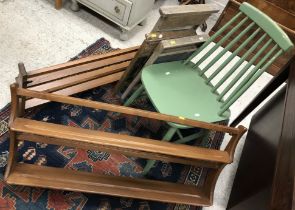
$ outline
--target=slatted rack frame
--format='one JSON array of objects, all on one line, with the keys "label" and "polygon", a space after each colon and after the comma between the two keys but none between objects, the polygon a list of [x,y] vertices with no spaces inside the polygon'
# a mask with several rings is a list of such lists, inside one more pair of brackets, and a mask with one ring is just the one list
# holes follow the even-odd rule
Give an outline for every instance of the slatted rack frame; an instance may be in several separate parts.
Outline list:
[{"label": "slatted rack frame", "polygon": [[[85,91],[99,86],[118,81],[121,77],[135,55],[139,46],[114,51],[100,55],[91,56],[77,60],[64,63],[49,67],[39,69],[27,72],[23,63],[19,63],[19,74],[16,80],[19,86],[31,90],[47,92],[63,95],[71,95]],[[46,103],[46,101],[33,98],[27,98],[25,102],[23,99],[22,106],[22,112],[27,109]]]},{"label": "slatted rack frame", "polygon": [[[230,164],[233,160],[235,148],[246,129],[242,126],[235,128],[222,125],[206,123],[162,114],[155,112],[146,111],[122,106],[97,102],[66,96],[49,93],[30,90],[19,87],[17,82],[11,86],[12,107],[9,125],[10,139],[9,155],[8,162],[4,177],[7,183],[12,184],[48,188],[86,192],[143,199],[157,201],[177,203],[182,203],[191,205],[208,206],[212,204],[215,185],[218,177],[220,173],[226,164]],[[72,127],[44,122],[23,118],[21,105],[26,102],[26,98],[46,100],[104,110],[143,117],[156,120],[167,121],[185,125],[228,133],[232,138],[224,151],[170,143],[144,138],[104,132]],[[26,140],[37,142],[75,147],[85,149],[89,149],[123,154],[129,156],[193,165],[208,167],[208,174],[203,187],[151,180],[101,175],[87,172],[74,171],[66,169],[17,163],[17,145],[19,140]]]}]

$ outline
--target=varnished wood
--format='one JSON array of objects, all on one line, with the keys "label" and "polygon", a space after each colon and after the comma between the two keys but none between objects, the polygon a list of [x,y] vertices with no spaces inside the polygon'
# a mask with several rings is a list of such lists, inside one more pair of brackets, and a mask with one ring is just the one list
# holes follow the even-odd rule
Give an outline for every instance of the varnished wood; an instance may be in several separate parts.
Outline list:
[{"label": "varnished wood", "polygon": [[17,161],[17,154],[16,149],[17,151],[17,146],[16,133],[11,131],[8,132],[10,132],[9,137],[9,156],[7,160],[6,170],[5,171],[4,175],[4,179],[8,179],[7,178],[11,173],[15,166]]},{"label": "varnished wood", "polygon": [[9,121],[8,125],[10,126],[14,120],[16,118],[20,116],[20,112],[19,107],[20,106],[18,102],[18,97],[19,99],[17,92],[17,88],[20,86],[16,83],[15,83],[11,85],[10,84],[11,101],[11,109]]},{"label": "varnished wood", "polygon": [[[18,132],[17,140],[29,140],[35,142],[43,142],[41,143],[60,145],[74,147],[89,150],[89,149],[113,153],[120,153],[128,156],[159,160],[163,161],[179,163],[187,165],[192,165],[210,168],[218,168],[225,162],[230,163],[229,155],[227,152],[187,146],[185,147],[180,147],[172,143],[166,144],[161,144],[155,143],[156,141],[148,139],[124,136],[120,135],[114,135],[103,132],[101,136],[99,132],[95,132],[97,136],[91,135],[94,133],[89,131],[75,129],[69,130],[65,126],[53,125],[49,125],[48,131],[49,129],[48,135],[42,134],[41,136],[42,131],[33,127],[32,131],[26,133],[22,133],[33,126],[39,125],[41,129],[48,124],[43,125],[37,122],[24,121],[18,118],[13,126],[13,130]],[[55,132],[60,132],[60,129],[65,128],[67,132],[71,132],[71,135],[77,134],[79,136],[74,139],[67,134],[63,134],[59,136],[53,134],[52,128],[56,129]],[[182,152],[200,152],[200,154],[196,154],[190,157],[189,154],[185,156],[178,154]],[[157,149],[158,145],[160,148],[167,147],[163,153],[159,153]],[[114,140],[109,140],[110,136],[114,138]],[[174,154],[167,154],[173,151],[174,151]],[[139,150],[138,144],[142,145]],[[175,152],[176,148],[179,151]],[[21,121],[23,124],[19,125]],[[210,161],[207,160],[208,157]]]},{"label": "varnished wood", "polygon": [[75,191],[81,191],[91,193],[95,193],[118,196],[151,200],[163,202],[182,203],[193,205],[209,206],[211,203],[209,199],[205,197],[201,190],[196,187],[191,185],[187,185],[142,179],[135,179],[127,177],[118,177],[102,175],[92,173],[47,167],[27,164],[18,164],[15,168],[15,170],[7,180],[8,183],[29,186],[42,187],[54,189],[59,189]]},{"label": "varnished wood", "polygon": [[58,10],[62,8],[62,0],[55,0],[55,9],[59,9]]},{"label": "varnished wood", "polygon": [[225,151],[227,151],[230,156],[230,159],[233,160],[234,156],[234,154],[236,147],[239,142],[240,139],[247,130],[246,128],[242,126],[238,126],[239,132],[237,135],[233,136],[233,137],[227,145],[225,149]]},{"label": "varnished wood", "polygon": [[[148,152],[131,149],[125,149],[127,148],[122,149],[121,147],[115,147],[105,146],[104,144],[88,143],[84,141],[72,140],[67,139],[63,139],[62,136],[58,137],[58,138],[41,135],[30,134],[26,133],[18,133],[16,138],[19,140],[28,140],[34,142],[40,142],[48,144],[60,145],[78,148],[89,150],[103,151],[108,152],[113,154],[118,153],[123,154],[130,157],[138,157],[148,159],[152,159],[159,160],[167,162],[173,162],[187,165],[191,165],[204,167],[211,168],[219,168],[222,163],[214,162],[210,162],[201,160],[185,158],[174,156]],[[225,157],[229,155],[224,154]],[[153,142],[148,142],[151,143]],[[153,143],[152,146],[153,148]]]},{"label": "varnished wood", "polygon": [[16,91],[17,86],[18,88],[18,84],[14,84],[10,86],[11,96],[11,112],[9,122],[9,134],[10,138],[9,143],[9,157],[8,157],[6,169],[4,174],[4,178],[6,178],[10,175],[11,171],[14,167],[17,160],[16,156],[18,155],[16,154],[17,146],[16,133],[10,130],[10,127],[14,121],[19,115],[20,109],[19,111],[18,97]]},{"label": "varnished wood", "polygon": [[43,74],[45,74],[63,70],[69,68],[76,67],[74,66],[85,64],[102,60],[109,58],[115,57],[121,55],[128,53],[135,52],[138,50],[139,46],[137,46],[133,47],[124,49],[116,50],[106,53],[98,55],[94,55],[88,56],[87,57],[72,61],[56,65],[39,69],[31,71],[28,72],[28,77],[30,78],[42,75]]},{"label": "varnished wood", "polygon": [[[206,197],[210,198],[211,201],[213,201],[214,194],[214,190],[219,176],[226,164],[222,164],[218,168],[212,169],[214,168],[209,169],[207,175],[204,186],[204,189],[203,189],[206,196]],[[225,149],[226,153],[227,151],[230,156],[230,158],[233,162],[236,147],[240,139],[247,130],[245,127],[241,126],[238,127],[240,133],[232,137]]]},{"label": "varnished wood", "polygon": [[[12,103],[12,110],[10,128],[11,142],[9,159],[5,174],[5,179],[8,183],[12,184],[87,192],[152,200],[158,201],[180,203],[205,206],[211,205],[213,201],[213,194],[216,182],[221,171],[225,165],[231,163],[233,160],[234,151],[238,141],[246,130],[244,127],[233,128],[221,125],[200,122],[167,115],[120,106],[59,95],[20,88],[19,89],[17,84],[11,86],[12,100],[16,102],[18,97],[26,97],[34,99],[40,99],[83,106],[91,108],[99,109],[166,121],[218,131],[225,132],[232,136],[226,149],[222,151],[211,149],[154,140],[145,138],[92,130],[36,121],[28,119],[22,118],[18,115],[19,103]],[[16,146],[17,140],[27,140],[35,142],[42,142],[48,144],[52,144],[117,153],[121,153],[130,156],[152,159],[211,168],[208,172],[204,187],[200,188],[183,184],[167,183],[168,182],[109,176],[101,176],[96,174],[83,172],[74,172],[67,169],[60,169],[41,166],[22,164],[16,164],[17,147]]]},{"label": "varnished wood", "polygon": [[[124,72],[124,71],[116,73],[115,73],[107,76],[88,81],[78,84],[68,87],[55,91],[54,91],[51,93],[67,96],[72,95],[78,93],[101,86],[107,84],[118,81],[122,76]],[[37,98],[32,98],[34,99],[29,99],[27,100],[25,105],[26,109],[28,109],[48,102],[48,100],[41,100]]]},{"label": "varnished wood", "polygon": [[116,56],[111,58],[99,60],[100,61],[94,61],[89,63],[83,64],[78,65],[73,67],[69,67],[60,71],[56,71],[51,73],[47,72],[46,74],[38,76],[36,76],[33,78],[29,78],[29,83],[28,87],[34,87],[34,86],[43,84],[48,82],[55,81],[61,79],[79,74],[85,73],[107,67],[107,66],[111,66],[124,62],[129,61],[134,57],[135,53],[134,52],[126,54]]},{"label": "varnished wood", "polygon": [[9,128],[15,132],[21,132],[43,136],[42,135],[55,138],[61,138],[78,144],[85,144],[89,146],[90,149],[93,144],[103,148],[117,149],[118,151],[125,150],[130,151],[134,150],[140,152],[154,153],[191,159],[201,160],[222,163],[230,163],[229,154],[223,151],[188,146],[186,145],[170,143],[171,142],[156,141],[139,137],[111,133],[67,126],[37,121],[21,118],[16,118]]},{"label": "varnished wood", "polygon": [[130,62],[126,61],[121,63],[108,66],[95,70],[81,74],[76,75],[56,80],[40,85],[29,88],[31,90],[41,91],[52,92],[68,87],[85,82],[95,79],[99,78],[119,72],[125,70],[128,66]]},{"label": "varnished wood", "polygon": [[153,119],[160,120],[168,122],[172,122],[184,125],[195,127],[230,133],[231,134],[239,134],[239,129],[226,126],[222,125],[214,124],[193,120],[183,118],[169,115],[161,114],[161,113],[142,110],[118,105],[110,104],[82,99],[66,96],[34,91],[20,88],[16,90],[19,96],[23,96],[30,97],[58,102],[82,106],[96,109],[100,109],[109,111],[122,113],[132,115],[149,118],[149,119]]},{"label": "varnished wood", "polygon": [[[17,82],[19,87],[24,88],[28,87],[27,86],[27,73],[25,68],[24,63],[23,64],[22,62],[18,64],[19,74],[17,78],[16,79]],[[17,100],[19,100],[20,106],[20,115],[24,115],[25,111],[25,102],[26,98],[25,97],[21,97]]]},{"label": "varnished wood", "polygon": [[[69,62],[26,72],[23,63],[19,63],[19,74],[16,80],[20,87],[27,88],[32,90],[50,92],[63,95],[71,95],[85,91],[106,84],[117,81],[119,80],[138,50],[138,46],[125,49],[117,50],[99,55],[95,55]],[[20,97],[19,101],[21,105],[22,114],[27,109],[43,104],[48,102],[48,101],[26,97]]]}]

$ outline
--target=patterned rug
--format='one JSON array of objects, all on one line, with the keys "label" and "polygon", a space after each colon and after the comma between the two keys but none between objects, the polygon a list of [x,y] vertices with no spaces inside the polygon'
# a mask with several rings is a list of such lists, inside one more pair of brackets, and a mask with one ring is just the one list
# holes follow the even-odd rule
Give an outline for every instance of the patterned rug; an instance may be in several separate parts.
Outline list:
[{"label": "patterned rug", "polygon": [[[0,111],[0,209],[10,210],[11,209],[25,209],[40,210],[44,209],[59,210],[88,209],[107,210],[111,209],[122,210],[152,210],[156,209],[165,210],[188,210],[199,209],[199,207],[185,205],[181,205],[141,200],[75,192],[52,190],[19,186],[7,185],[3,180],[3,175],[7,161],[9,140],[8,133],[8,122],[10,110],[10,105],[8,105]],[[97,173],[117,176],[140,177],[146,160],[136,158],[128,157],[118,154],[110,154],[105,152],[77,149],[63,146],[51,145],[26,141],[21,141],[18,145],[19,154],[18,161],[20,162],[66,168]],[[156,121],[109,112],[76,106],[56,103],[49,103],[40,107],[34,109],[27,113],[27,117],[37,120],[95,130],[139,136],[156,139],[161,139],[166,129],[166,124]],[[206,170],[198,167],[188,166],[158,161],[156,165],[148,174],[148,178],[152,179],[191,184],[196,186],[201,185],[206,175]],[[111,84],[76,95],[76,97],[116,104],[120,104],[119,97],[112,96],[111,91],[114,84]],[[76,59],[93,54],[104,53],[113,50],[108,41],[102,38],[72,59]],[[194,144],[200,146],[219,149],[224,135],[212,131],[207,139],[197,139]],[[136,100],[133,106],[143,109],[153,110],[153,108],[145,96]]]}]

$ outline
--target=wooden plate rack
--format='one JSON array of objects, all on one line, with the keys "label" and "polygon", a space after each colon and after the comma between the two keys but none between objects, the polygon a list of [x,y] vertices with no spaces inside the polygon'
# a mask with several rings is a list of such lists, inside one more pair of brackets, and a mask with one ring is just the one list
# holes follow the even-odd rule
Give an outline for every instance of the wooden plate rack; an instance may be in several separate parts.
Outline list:
[{"label": "wooden plate rack", "polygon": [[[12,107],[9,125],[10,131],[10,142],[8,162],[4,177],[7,183],[20,185],[77,191],[127,197],[166,202],[181,203],[192,205],[208,206],[212,204],[214,190],[217,178],[225,165],[232,162],[236,146],[240,138],[246,130],[243,126],[236,128],[190,120],[148,111],[141,110],[122,106],[97,102],[66,96],[42,92],[20,88],[16,82],[11,87]],[[27,119],[22,117],[22,107],[27,98],[64,103],[143,117],[156,120],[167,121],[195,127],[223,132],[227,133],[232,136],[225,150],[223,151],[165,142],[139,137],[123,135],[72,127]],[[17,152],[17,144],[19,140],[26,140],[51,144],[61,145],[108,152],[119,153],[129,156],[166,161],[184,164],[202,166],[210,168],[203,187],[152,180],[101,175],[87,172],[74,171],[67,169],[33,165],[16,162]]]}]

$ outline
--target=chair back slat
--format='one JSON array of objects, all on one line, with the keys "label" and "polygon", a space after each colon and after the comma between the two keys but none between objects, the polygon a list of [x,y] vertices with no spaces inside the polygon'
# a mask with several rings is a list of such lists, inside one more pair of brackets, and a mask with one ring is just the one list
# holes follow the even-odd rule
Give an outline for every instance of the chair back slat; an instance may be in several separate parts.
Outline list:
[{"label": "chair back slat", "polygon": [[[210,75],[206,81],[207,84],[209,84],[215,77],[218,74],[224,69],[224,67],[228,65],[238,54],[242,49],[244,49],[247,44],[259,33],[261,29],[259,28],[250,36],[234,51],[219,67]],[[222,85],[231,74],[229,74],[227,78],[225,74],[225,76],[221,78],[220,82]],[[215,92],[215,90],[214,90],[211,92]],[[215,89],[215,87],[213,88]]]},{"label": "chair back slat", "polygon": [[245,2],[240,6],[239,10],[241,11],[251,19],[269,35],[280,47],[282,50],[287,51],[294,47],[292,42],[286,34],[272,19],[256,8],[250,4],[246,2]]},{"label": "chair back slat", "polygon": [[[219,113],[223,114],[247,89],[272,63],[279,55],[294,48],[293,43],[281,28],[272,20],[266,15],[245,1],[240,7],[240,12],[236,15],[203,44],[200,48],[187,59],[183,64],[190,64],[191,69],[197,69],[199,74],[207,85],[212,87],[211,91],[218,94],[217,100],[223,102]],[[220,64],[219,60],[225,57],[232,48],[233,52]],[[238,57],[248,45],[249,49],[239,57]],[[217,79],[222,78],[215,84],[211,81]],[[243,29],[241,33],[236,34],[237,29]],[[244,38],[246,40],[242,43],[238,42]],[[245,62],[247,62],[244,66],[240,66]],[[226,43],[223,49],[220,48]],[[223,90],[218,92],[219,88]],[[232,61],[236,59],[238,61]]]},{"label": "chair back slat", "polygon": [[260,45],[267,36],[267,34],[264,34],[256,43],[252,45],[252,47],[248,50],[247,51],[234,65],[225,75],[214,87],[212,90],[212,92],[214,92],[228,79],[243,62],[245,62],[246,58]]},{"label": "chair back slat", "polygon": [[284,52],[283,49],[280,49],[263,67],[257,71],[255,75],[252,77],[250,79],[242,88],[237,91],[235,95],[231,97],[231,99],[222,106],[221,109],[218,114],[221,115],[223,115],[224,112],[228,110],[231,105],[249,88],[265,71],[273,62],[274,60],[280,56]]},{"label": "chair back slat", "polygon": [[200,71],[200,75],[202,75],[218,61],[222,56],[230,50],[237,41],[241,39],[241,37],[245,35],[255,24],[253,21],[246,29],[244,29],[242,33],[241,33],[237,36],[228,44],[227,45],[222,51],[217,54],[219,55],[217,55]]},{"label": "chair back slat", "polygon": [[[258,63],[248,74],[237,86],[228,97],[225,101],[222,107],[226,105],[226,104],[239,90],[240,89],[247,83],[250,79],[267,60],[273,53],[278,47],[278,45],[275,45]],[[241,77],[247,72],[245,71],[241,71],[232,82],[238,82]],[[250,66],[248,65],[250,62],[247,64],[249,68]],[[222,93],[221,95],[218,97],[221,97]],[[247,70],[249,69],[248,67]]]},{"label": "chair back slat", "polygon": [[202,57],[199,61],[197,61],[195,65],[194,64],[193,68],[199,67],[198,66],[205,61],[208,57],[209,56],[219,47],[226,41],[228,40],[230,36],[238,30],[248,19],[248,17],[246,17],[241,21],[228,32],[222,39],[218,42],[206,53]]},{"label": "chair back slat", "polygon": [[234,22],[244,13],[240,12],[236,15],[228,22],[213,35],[199,48],[186,60],[185,59],[184,64],[187,64],[192,61],[191,60],[203,50],[216,38],[223,32]]},{"label": "chair back slat", "polygon": [[[270,38],[268,41],[250,60],[239,72],[230,82],[224,89],[220,94],[217,99],[218,100],[220,101],[223,97],[240,79],[248,70],[254,63],[265,50],[269,47],[272,42],[272,41]],[[257,67],[259,68],[270,56],[271,55],[269,51],[259,62],[256,66],[255,68]]]}]

